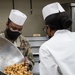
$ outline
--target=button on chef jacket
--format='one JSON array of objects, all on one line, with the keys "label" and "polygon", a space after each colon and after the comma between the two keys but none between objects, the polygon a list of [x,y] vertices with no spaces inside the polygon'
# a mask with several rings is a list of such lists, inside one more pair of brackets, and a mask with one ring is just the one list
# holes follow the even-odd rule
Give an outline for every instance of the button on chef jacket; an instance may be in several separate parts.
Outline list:
[{"label": "button on chef jacket", "polygon": [[68,31],[70,30],[57,30],[52,38],[47,41],[46,42],[42,44],[39,50],[39,54],[40,64],[39,65],[40,75],[75,75],[75,33],[73,32]]}]

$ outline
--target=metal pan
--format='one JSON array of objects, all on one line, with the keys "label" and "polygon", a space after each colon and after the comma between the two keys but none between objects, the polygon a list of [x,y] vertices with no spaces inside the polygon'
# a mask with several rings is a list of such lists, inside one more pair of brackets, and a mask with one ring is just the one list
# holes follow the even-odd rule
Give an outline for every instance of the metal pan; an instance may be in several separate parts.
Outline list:
[{"label": "metal pan", "polygon": [[4,72],[3,71],[6,66],[14,65],[13,64],[22,62],[24,60],[24,56],[22,54],[18,49],[18,48],[14,46],[11,42],[4,38],[0,36],[0,71]]},{"label": "metal pan", "polygon": [[0,75],[8,75],[4,73],[0,71]]}]

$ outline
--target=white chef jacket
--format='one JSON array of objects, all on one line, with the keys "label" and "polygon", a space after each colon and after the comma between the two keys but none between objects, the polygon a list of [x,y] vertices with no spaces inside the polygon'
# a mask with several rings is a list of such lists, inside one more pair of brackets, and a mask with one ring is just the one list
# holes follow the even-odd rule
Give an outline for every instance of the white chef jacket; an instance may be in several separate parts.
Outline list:
[{"label": "white chef jacket", "polygon": [[70,30],[57,30],[52,38],[47,41],[46,42],[42,44],[39,50],[39,54],[40,64],[39,65],[40,75],[75,75],[75,33],[73,32],[68,31]]}]

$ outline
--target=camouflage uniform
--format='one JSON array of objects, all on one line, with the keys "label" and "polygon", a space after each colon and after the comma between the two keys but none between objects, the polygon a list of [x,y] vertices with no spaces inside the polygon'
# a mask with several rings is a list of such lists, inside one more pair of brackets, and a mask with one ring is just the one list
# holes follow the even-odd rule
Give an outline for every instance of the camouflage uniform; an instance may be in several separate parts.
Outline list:
[{"label": "camouflage uniform", "polygon": [[[29,67],[27,67],[31,70],[32,70],[34,63],[33,54],[32,54],[30,46],[28,42],[25,38],[26,37],[24,37],[21,35],[17,38],[18,39],[13,42],[14,41],[10,41],[21,51],[24,56],[27,56],[30,62]],[[1,36],[5,37],[5,35],[3,31],[2,33],[0,33]]]}]

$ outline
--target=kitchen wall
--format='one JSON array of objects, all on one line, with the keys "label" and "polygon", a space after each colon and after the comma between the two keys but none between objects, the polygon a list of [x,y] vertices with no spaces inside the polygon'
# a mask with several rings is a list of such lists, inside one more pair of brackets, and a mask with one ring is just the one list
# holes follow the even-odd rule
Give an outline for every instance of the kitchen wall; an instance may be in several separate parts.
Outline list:
[{"label": "kitchen wall", "polygon": [[[25,36],[33,36],[33,34],[41,34],[41,36],[44,36],[45,34],[42,30],[42,29],[44,25],[43,17],[42,16],[42,12],[41,12],[43,7],[48,4],[54,2],[58,1],[59,2],[61,3],[66,11],[69,12],[70,15],[70,2],[75,2],[75,0],[31,0],[32,1],[30,5],[30,0],[15,0],[14,1],[14,8],[19,10],[26,14],[28,17],[24,25],[23,32],[22,34]],[[13,7],[12,1],[14,0],[1,0],[0,1],[0,31],[4,30],[6,26],[7,19],[11,10]],[[31,5],[32,3],[32,7]]]}]

